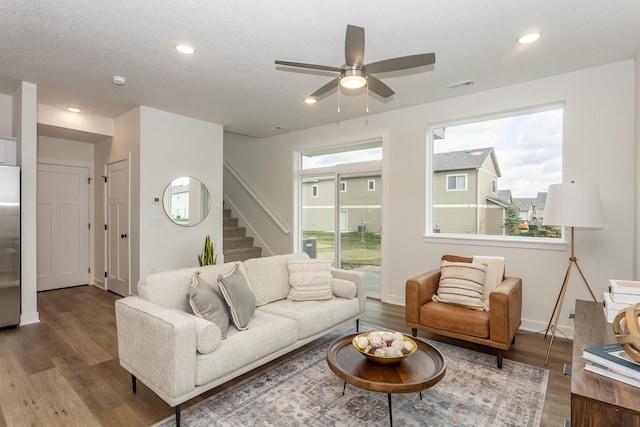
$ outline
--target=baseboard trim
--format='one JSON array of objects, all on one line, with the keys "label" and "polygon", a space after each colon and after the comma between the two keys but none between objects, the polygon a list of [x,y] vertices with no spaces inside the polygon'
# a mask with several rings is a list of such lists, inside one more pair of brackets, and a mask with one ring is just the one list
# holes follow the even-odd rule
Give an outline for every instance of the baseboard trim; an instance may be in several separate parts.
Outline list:
[{"label": "baseboard trim", "polygon": [[22,313],[20,319],[20,326],[21,326],[38,323],[40,322],[39,318],[39,314],[36,310],[36,312],[26,313]]}]

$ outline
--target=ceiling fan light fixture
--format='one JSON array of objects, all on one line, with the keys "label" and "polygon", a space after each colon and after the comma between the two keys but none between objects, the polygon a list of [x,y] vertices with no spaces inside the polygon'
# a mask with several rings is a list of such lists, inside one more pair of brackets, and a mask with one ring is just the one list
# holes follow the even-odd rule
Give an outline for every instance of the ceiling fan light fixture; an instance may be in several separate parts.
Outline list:
[{"label": "ceiling fan light fixture", "polygon": [[82,110],[79,108],[71,106],[70,106],[66,108],[69,112],[76,113],[80,113]]},{"label": "ceiling fan light fixture", "polygon": [[360,69],[355,68],[351,69],[343,70],[341,74],[340,85],[347,89],[358,89],[364,87],[366,84],[366,79],[364,76],[364,72]]},{"label": "ceiling fan light fixture", "polygon": [[317,98],[313,97],[307,97],[303,99],[306,104],[315,104],[317,102]]}]

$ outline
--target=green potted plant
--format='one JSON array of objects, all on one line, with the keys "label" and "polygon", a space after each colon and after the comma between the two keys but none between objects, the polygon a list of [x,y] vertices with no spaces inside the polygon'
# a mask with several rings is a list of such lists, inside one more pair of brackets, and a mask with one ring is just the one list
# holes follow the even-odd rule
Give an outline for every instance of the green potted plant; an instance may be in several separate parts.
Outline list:
[{"label": "green potted plant", "polygon": [[215,245],[208,234],[207,234],[205,239],[204,246],[202,253],[198,255],[199,266],[216,265]]}]

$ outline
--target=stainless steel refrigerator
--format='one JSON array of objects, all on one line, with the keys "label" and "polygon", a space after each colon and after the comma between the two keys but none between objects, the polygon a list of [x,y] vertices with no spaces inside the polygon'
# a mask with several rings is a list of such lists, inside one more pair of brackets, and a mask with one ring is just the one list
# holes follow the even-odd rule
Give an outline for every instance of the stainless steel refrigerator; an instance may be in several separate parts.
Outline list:
[{"label": "stainless steel refrigerator", "polygon": [[21,305],[21,296],[20,247],[20,168],[13,166],[0,166],[0,327],[15,326],[20,323]]}]

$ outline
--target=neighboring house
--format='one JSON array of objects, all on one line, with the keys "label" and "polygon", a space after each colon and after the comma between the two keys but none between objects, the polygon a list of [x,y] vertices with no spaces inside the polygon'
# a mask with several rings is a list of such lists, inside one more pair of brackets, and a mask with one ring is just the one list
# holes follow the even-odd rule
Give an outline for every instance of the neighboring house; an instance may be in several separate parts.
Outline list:
[{"label": "neighboring house", "polygon": [[[353,177],[341,179],[339,185],[339,213],[340,231],[360,231],[381,232],[381,212],[382,188],[380,176],[367,176],[365,177]],[[304,183],[302,187],[302,227],[304,231],[335,231],[335,179],[331,178],[319,179]]]},{"label": "neighboring house", "polygon": [[513,206],[519,210],[521,220],[529,222],[531,224],[542,224],[547,196],[547,192],[538,192],[536,198],[512,198]]},{"label": "neighboring house", "polygon": [[442,233],[504,235],[504,209],[509,206],[509,202],[500,195],[497,188],[497,181],[501,174],[494,149],[490,147],[476,149],[434,154],[434,225],[434,231]]}]

